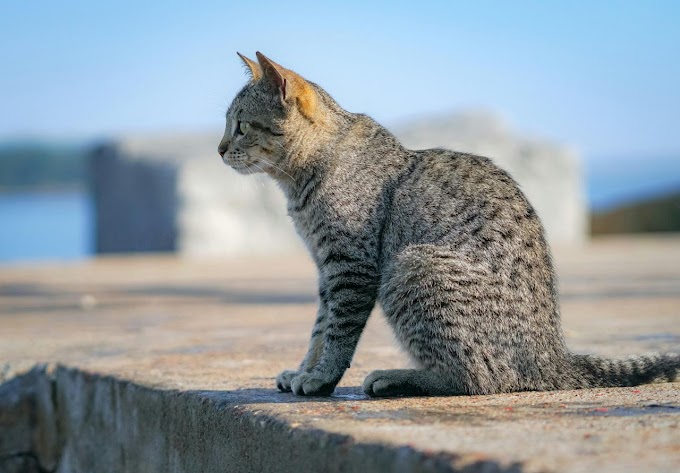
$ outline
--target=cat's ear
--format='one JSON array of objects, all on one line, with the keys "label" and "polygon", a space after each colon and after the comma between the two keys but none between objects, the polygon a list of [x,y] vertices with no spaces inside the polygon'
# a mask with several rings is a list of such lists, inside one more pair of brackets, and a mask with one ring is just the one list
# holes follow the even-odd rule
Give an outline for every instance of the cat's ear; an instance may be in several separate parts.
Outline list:
[{"label": "cat's ear", "polygon": [[288,82],[284,76],[286,70],[281,66],[272,61],[257,50],[256,54],[265,78],[275,86],[281,93],[284,100],[286,100],[289,90]]},{"label": "cat's ear", "polygon": [[311,85],[304,79],[293,71],[286,69],[268,58],[258,51],[256,55],[262,69],[264,79],[270,82],[280,93],[284,104],[295,104],[303,116],[313,121],[316,110],[317,102],[317,96]]},{"label": "cat's ear", "polygon": [[262,76],[262,70],[260,66],[257,62],[251,60],[238,52],[236,53],[241,59],[247,68],[250,74],[252,81],[258,81]]}]

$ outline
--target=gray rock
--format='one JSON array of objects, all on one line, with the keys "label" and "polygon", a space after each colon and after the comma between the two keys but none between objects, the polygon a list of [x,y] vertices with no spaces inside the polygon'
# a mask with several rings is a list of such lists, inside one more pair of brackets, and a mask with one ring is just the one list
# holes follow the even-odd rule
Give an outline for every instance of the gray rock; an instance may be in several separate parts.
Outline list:
[{"label": "gray rock", "polygon": [[[101,253],[145,251],[176,251],[189,256],[224,256],[287,253],[303,250],[286,214],[284,198],[277,186],[264,176],[241,176],[224,165],[215,151],[221,134],[213,133],[123,138],[97,147],[92,154],[91,179],[96,211],[96,252]],[[575,152],[557,144],[515,136],[493,115],[480,113],[469,113],[416,121],[394,128],[397,135],[408,148],[444,147],[489,156],[511,173],[520,184],[544,221],[550,241],[554,244],[573,244],[582,242],[588,232],[580,166]]]},{"label": "gray rock", "polygon": [[52,388],[51,367],[39,364],[33,365],[29,359],[12,363],[0,363],[0,472],[22,472],[26,473],[46,471],[54,471],[58,461],[59,437],[54,404],[52,397]]}]

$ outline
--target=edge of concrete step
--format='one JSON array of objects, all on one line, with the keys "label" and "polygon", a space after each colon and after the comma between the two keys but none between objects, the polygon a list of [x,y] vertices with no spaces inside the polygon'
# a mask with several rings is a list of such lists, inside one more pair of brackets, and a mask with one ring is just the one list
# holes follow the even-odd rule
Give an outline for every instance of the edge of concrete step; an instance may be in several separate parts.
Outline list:
[{"label": "edge of concrete step", "polygon": [[359,442],[349,436],[312,428],[296,427],[276,416],[258,409],[258,399],[231,392],[185,391],[143,386],[127,380],[57,364],[37,364],[30,366],[0,367],[0,471],[61,472],[132,471],[203,472],[380,472],[522,472],[521,464],[503,464],[491,458],[465,459],[452,454],[424,452],[411,447]]}]

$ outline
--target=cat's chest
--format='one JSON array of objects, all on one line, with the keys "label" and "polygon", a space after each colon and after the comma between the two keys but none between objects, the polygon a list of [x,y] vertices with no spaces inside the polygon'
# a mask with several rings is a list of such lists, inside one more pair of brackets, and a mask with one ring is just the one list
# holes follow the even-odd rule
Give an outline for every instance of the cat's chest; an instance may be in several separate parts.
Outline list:
[{"label": "cat's chest", "polygon": [[325,247],[332,243],[327,235],[331,230],[328,221],[327,213],[320,207],[315,209],[307,209],[302,212],[289,209],[288,214],[292,221],[296,231],[304,243],[313,259],[318,262]]},{"label": "cat's chest", "polygon": [[330,194],[320,195],[302,210],[289,206],[288,213],[298,234],[302,238],[313,257],[325,254],[332,248],[355,245],[357,241],[361,241],[370,238],[372,223],[375,219],[374,211],[375,205],[367,196],[359,196],[355,194],[334,192]]},{"label": "cat's chest", "polygon": [[328,240],[328,235],[334,233],[338,227],[343,227],[347,226],[347,219],[343,218],[333,204],[320,200],[312,203],[303,210],[298,210],[289,206],[288,214],[291,219],[298,234],[305,242],[310,249],[320,246]]}]

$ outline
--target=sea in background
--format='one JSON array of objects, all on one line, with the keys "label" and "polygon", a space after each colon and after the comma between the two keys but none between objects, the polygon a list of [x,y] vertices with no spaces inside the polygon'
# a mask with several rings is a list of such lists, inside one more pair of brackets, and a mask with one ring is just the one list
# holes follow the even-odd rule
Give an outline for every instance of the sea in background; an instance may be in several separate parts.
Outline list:
[{"label": "sea in background", "polygon": [[23,262],[53,260],[72,260],[85,258],[92,253],[92,232],[94,221],[94,214],[92,202],[88,192],[81,190],[71,191],[37,192],[0,192],[0,264]]},{"label": "sea in background", "polygon": [[674,155],[640,157],[636,156],[612,157],[597,157],[584,160],[584,170],[586,178],[586,190],[590,211],[595,212],[607,210],[626,204],[637,202],[664,195],[680,192],[680,156]]}]

